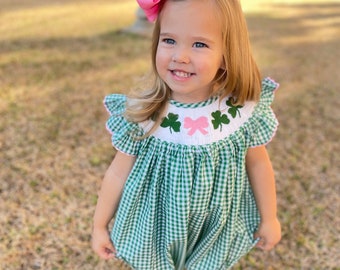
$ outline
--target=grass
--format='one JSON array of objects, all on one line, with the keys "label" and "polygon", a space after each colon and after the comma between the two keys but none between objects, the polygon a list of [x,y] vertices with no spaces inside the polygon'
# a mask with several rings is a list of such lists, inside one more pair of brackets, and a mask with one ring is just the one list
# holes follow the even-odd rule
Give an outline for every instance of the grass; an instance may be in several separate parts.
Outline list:
[{"label": "grass", "polygon": [[[101,178],[114,154],[104,126],[107,115],[102,105],[103,96],[112,92],[124,92],[137,85],[149,68],[149,39],[122,33],[118,30],[133,24],[136,5],[132,0],[69,1],[63,0],[0,0],[0,212],[0,269],[127,269],[115,262],[101,262],[90,249],[91,222]],[[281,88],[277,93],[274,108],[280,121],[280,128],[269,149],[276,172],[280,217],[283,229],[283,239],[276,249],[268,253],[255,250],[241,260],[235,269],[340,269],[339,246],[339,177],[339,92],[340,80],[338,76],[340,5],[334,1],[279,1],[257,0],[243,1],[255,54],[263,74],[274,78],[281,83]]]}]

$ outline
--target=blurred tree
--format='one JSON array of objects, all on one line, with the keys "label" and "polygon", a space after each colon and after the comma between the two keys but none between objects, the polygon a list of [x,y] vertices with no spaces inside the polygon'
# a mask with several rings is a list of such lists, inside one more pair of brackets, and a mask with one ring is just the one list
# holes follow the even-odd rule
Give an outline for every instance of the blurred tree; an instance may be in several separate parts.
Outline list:
[{"label": "blurred tree", "polygon": [[135,22],[131,27],[124,29],[124,32],[132,33],[144,36],[151,36],[153,28],[153,24],[148,21],[145,15],[143,10],[139,7],[136,12],[136,20]]}]

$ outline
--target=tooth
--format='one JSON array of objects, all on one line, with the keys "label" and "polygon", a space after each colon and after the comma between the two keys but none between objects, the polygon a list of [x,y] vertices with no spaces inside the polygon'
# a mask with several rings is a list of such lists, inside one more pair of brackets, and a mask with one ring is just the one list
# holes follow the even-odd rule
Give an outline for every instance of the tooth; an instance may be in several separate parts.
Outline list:
[{"label": "tooth", "polygon": [[180,77],[185,77],[186,78],[190,76],[190,73],[182,72],[178,71],[175,71],[175,74]]}]

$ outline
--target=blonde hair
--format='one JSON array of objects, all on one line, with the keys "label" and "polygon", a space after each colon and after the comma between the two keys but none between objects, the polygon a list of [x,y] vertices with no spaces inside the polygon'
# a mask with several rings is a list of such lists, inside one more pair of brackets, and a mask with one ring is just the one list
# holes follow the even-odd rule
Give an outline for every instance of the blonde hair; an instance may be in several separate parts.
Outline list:
[{"label": "blonde hair", "polygon": [[[211,96],[218,95],[222,98],[230,94],[235,98],[235,103],[240,105],[249,100],[258,100],[261,92],[261,75],[252,55],[246,22],[239,0],[214,0],[218,11],[218,15],[221,22],[223,42],[223,59],[225,68],[218,71],[214,80]],[[126,117],[133,122],[141,122],[150,119],[155,120],[155,126],[147,133],[150,134],[160,123],[162,118],[162,114],[170,97],[171,90],[160,77],[156,68],[156,57],[160,31],[160,27],[161,13],[160,13],[154,27],[152,39],[152,66],[155,76],[153,85],[150,90],[139,92],[135,91],[130,94],[126,112]],[[186,0],[165,0],[168,1],[188,1]]]}]

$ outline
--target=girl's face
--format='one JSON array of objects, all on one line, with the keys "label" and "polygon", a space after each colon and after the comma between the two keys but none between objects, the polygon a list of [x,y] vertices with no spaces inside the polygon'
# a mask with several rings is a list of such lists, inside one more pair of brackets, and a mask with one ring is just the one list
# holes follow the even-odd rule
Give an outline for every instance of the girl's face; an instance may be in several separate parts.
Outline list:
[{"label": "girl's face", "polygon": [[159,75],[171,89],[171,96],[174,100],[185,103],[192,103],[206,100],[210,95],[212,87],[212,83],[218,70],[223,67],[222,44],[222,29],[221,24],[218,18],[218,11],[212,0],[186,0],[184,1],[166,1],[161,14],[160,21],[160,33],[159,42],[156,55],[156,67]]}]

